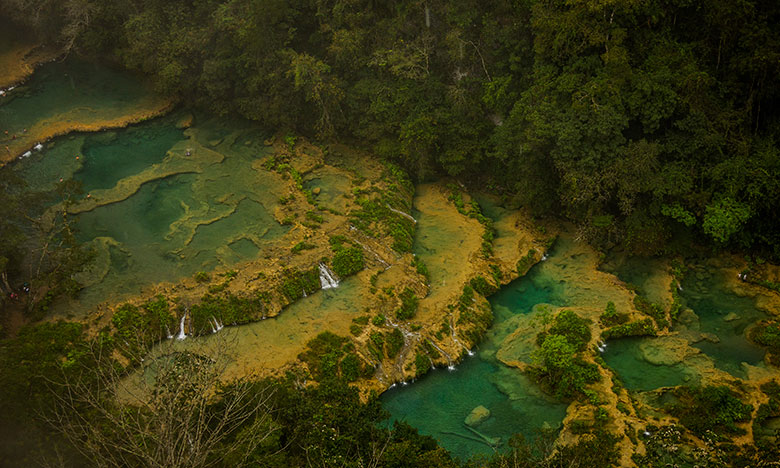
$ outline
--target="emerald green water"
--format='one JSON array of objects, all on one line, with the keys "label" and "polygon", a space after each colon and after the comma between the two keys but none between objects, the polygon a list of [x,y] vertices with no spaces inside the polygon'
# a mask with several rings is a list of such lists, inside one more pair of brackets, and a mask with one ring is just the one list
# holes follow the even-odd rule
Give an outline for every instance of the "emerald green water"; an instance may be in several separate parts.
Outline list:
[{"label": "emerald green water", "polygon": [[722,271],[712,271],[700,265],[692,274],[687,275],[682,284],[683,289],[680,293],[688,307],[692,308],[699,319],[699,331],[706,333],[712,333],[718,337],[718,342],[701,341],[693,345],[712,358],[716,367],[740,378],[747,377],[741,363],[756,365],[763,361],[764,351],[747,340],[745,333],[747,327],[758,320],[766,318],[766,314],[756,308],[753,298],[736,296],[723,286],[724,280]]},{"label": "emerald green water", "polygon": [[84,191],[89,192],[98,189],[108,189],[114,187],[119,180],[142,171],[151,165],[161,162],[170,148],[177,142],[185,139],[183,131],[175,127],[174,117],[163,117],[141,125],[136,125],[117,131],[108,131],[86,136],[81,152],[83,158],[81,167],[74,175],[74,179],[82,182]]},{"label": "emerald green water", "polygon": [[673,365],[655,365],[646,360],[639,345],[653,339],[649,338],[625,338],[609,341],[606,351],[602,353],[602,357],[612,369],[616,370],[621,380],[628,389],[640,391],[648,391],[663,387],[675,386],[695,382],[696,372],[681,363]]},{"label": "emerald green water", "polygon": [[[391,420],[402,420],[417,428],[422,434],[431,435],[456,456],[465,459],[476,454],[494,452],[491,447],[474,439],[475,435],[465,428],[464,420],[476,406],[481,405],[490,410],[491,416],[475,428],[487,437],[501,437],[500,449],[506,448],[506,443],[513,434],[522,434],[527,438],[534,438],[542,427],[558,428],[565,415],[567,405],[553,400],[542,393],[538,387],[517,369],[506,366],[496,358],[496,353],[504,340],[518,327],[515,319],[528,313],[538,304],[565,305],[564,288],[551,274],[544,263],[535,267],[524,277],[503,288],[490,299],[494,314],[494,322],[473,356],[464,358],[455,370],[436,369],[409,385],[395,385],[381,396],[383,407],[391,413]],[[424,258],[435,251],[427,243],[440,237],[429,228],[425,237],[418,234],[415,244],[417,255]],[[426,219],[419,217],[419,224],[424,225]],[[549,261],[553,263],[556,259],[554,252]]]},{"label": "emerald green water", "polygon": [[69,59],[62,62],[57,61],[40,66],[28,82],[8,94],[0,103],[0,130],[9,132],[9,136],[16,135],[18,140],[25,140],[25,147],[31,148],[36,142],[24,129],[32,130],[36,125],[50,126],[71,123],[89,123],[102,119],[117,119],[138,108],[139,103],[151,96],[148,87],[130,74],[113,70],[107,67],[74,59]]},{"label": "emerald green water", "polygon": [[[685,307],[692,309],[693,315],[686,316],[685,323],[676,323],[672,330],[678,336],[689,340],[689,345],[701,351],[717,368],[739,378],[747,378],[743,363],[762,366],[764,351],[747,340],[745,333],[747,326],[767,316],[756,308],[753,298],[736,296],[724,286],[725,279],[721,271],[701,265],[694,265],[683,281],[679,293]],[[628,388],[643,391],[697,381],[701,370],[695,361],[688,362],[684,361],[673,365],[661,365],[648,362],[640,347],[656,342],[656,338],[633,338],[610,341],[603,358],[617,372]],[[648,278],[652,267],[649,263],[631,262],[631,268],[622,267],[616,270],[621,279],[640,285]]]},{"label": "emerald green water", "polygon": [[[107,299],[116,300],[136,294],[148,286],[256,258],[267,243],[288,231],[271,216],[274,205],[283,194],[283,184],[258,165],[267,152],[263,142],[269,133],[246,121],[203,117],[188,131],[176,127],[176,122],[183,118],[180,112],[118,130],[65,135],[48,142],[43,149],[17,161],[5,170],[13,170],[26,181],[30,190],[43,193],[47,208],[62,201],[56,190],[62,182],[75,181],[83,185],[84,195],[105,204],[74,216],[77,240],[93,249],[96,257],[77,278],[85,287],[78,300],[60,304],[59,310],[86,310]],[[76,123],[113,113],[118,117],[149,96],[146,87],[131,76],[79,61],[69,61],[44,65],[25,86],[14,91],[0,108],[0,118],[7,128],[31,128],[38,123],[55,124],[67,113]]]},{"label": "emerald green water", "polygon": [[[256,169],[256,161],[266,152],[262,146],[263,133],[247,127],[231,133],[222,132],[223,122],[210,120],[194,130],[198,140],[207,140],[214,151],[224,157],[220,162],[206,163],[207,172],[181,173],[145,182],[136,193],[121,201],[101,206],[79,215],[77,223],[78,239],[83,242],[90,242],[98,249],[104,247],[94,240],[107,239],[117,243],[111,247],[112,267],[103,273],[103,277],[83,291],[81,300],[90,304],[110,296],[136,294],[147,285],[193,275],[197,271],[208,271],[255,258],[265,243],[282,235],[289,229],[273,220],[270,210],[281,195],[279,184],[265,171]],[[87,187],[112,187],[127,176],[133,176],[159,161],[174,145],[187,146],[191,145],[173,125],[173,119],[163,119],[141,124],[130,130],[88,138],[88,152],[94,159],[105,158],[106,162],[97,162],[76,173]],[[117,153],[131,157],[138,152],[151,152],[153,148],[156,152],[153,156],[145,155],[128,164],[112,164]]]}]

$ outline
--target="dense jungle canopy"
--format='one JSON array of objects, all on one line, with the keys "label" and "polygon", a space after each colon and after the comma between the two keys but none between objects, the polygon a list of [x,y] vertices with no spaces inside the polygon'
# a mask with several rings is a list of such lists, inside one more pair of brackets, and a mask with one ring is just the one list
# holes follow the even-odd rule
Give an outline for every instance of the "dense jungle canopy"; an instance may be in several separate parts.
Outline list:
[{"label": "dense jungle canopy", "polygon": [[62,43],[72,52],[106,59],[153,77],[160,90],[220,113],[236,113],[274,127],[285,127],[324,138],[356,142],[387,158],[401,162],[419,179],[438,173],[469,178],[500,189],[517,204],[527,206],[537,213],[561,213],[577,223],[586,240],[623,244],[640,253],[661,252],[673,236],[687,233],[708,238],[711,242],[761,250],[770,257],[780,257],[780,233],[774,213],[780,193],[779,120],[780,4],[772,0],[574,0],[405,1],[343,0],[133,0],[1,0],[3,14],[48,41]]}]

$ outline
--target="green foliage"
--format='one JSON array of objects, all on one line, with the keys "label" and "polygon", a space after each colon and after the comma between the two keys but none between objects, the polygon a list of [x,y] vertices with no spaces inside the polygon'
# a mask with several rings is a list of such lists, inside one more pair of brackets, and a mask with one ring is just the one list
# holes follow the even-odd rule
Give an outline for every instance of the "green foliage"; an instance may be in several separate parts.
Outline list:
[{"label": "green foliage", "polygon": [[264,311],[264,306],[261,297],[240,297],[230,294],[225,297],[216,296],[212,294],[206,294],[202,298],[200,303],[190,306],[188,311],[191,323],[191,327],[194,334],[199,335],[211,333],[214,329],[214,320],[225,325],[236,325],[245,324],[260,319]]},{"label": "green foliage", "polygon": [[402,303],[400,308],[396,312],[396,317],[400,320],[408,320],[414,317],[417,311],[419,300],[411,288],[406,287],[399,295]]},{"label": "green foliage", "polygon": [[386,321],[386,317],[382,314],[378,314],[372,318],[371,321],[374,326],[380,327],[385,325]]},{"label": "green foliage", "polygon": [[546,335],[559,335],[564,337],[570,345],[574,347],[576,351],[584,351],[591,338],[591,334],[589,326],[590,321],[580,317],[570,310],[563,310],[554,319],[551,327],[545,332],[541,332],[537,337],[537,342],[540,346],[545,340]]},{"label": "green foliage", "polygon": [[210,275],[207,273],[203,271],[198,271],[194,276],[195,281],[199,283],[204,283],[210,281]]},{"label": "green foliage", "polygon": [[631,322],[609,328],[603,331],[601,335],[602,339],[606,340],[616,338],[636,336],[656,336],[656,329],[653,320],[648,318],[643,320]]},{"label": "green foliage", "polygon": [[291,253],[296,254],[302,251],[302,250],[313,249],[315,246],[312,244],[308,243],[304,241],[301,241],[291,248]]},{"label": "green foliage", "polygon": [[755,343],[765,348],[769,353],[769,361],[775,364],[780,363],[780,322],[776,321],[766,321],[758,324],[749,330],[748,338]]},{"label": "green foliage", "polygon": [[731,434],[745,434],[744,430],[735,424],[750,421],[753,408],[752,405],[742,403],[735,392],[725,386],[708,386],[706,387],[678,387],[674,392],[675,396],[679,399],[679,403],[672,406],[670,410],[680,421],[686,427],[699,436],[703,436],[710,431],[718,435]]},{"label": "green foliage", "polygon": [[628,320],[628,314],[622,313],[618,313],[616,309],[615,304],[611,301],[609,301],[605,309],[605,312],[601,314],[599,320],[603,325],[608,327],[623,324]]},{"label": "green foliage", "polygon": [[660,305],[653,303],[649,301],[641,295],[636,295],[634,298],[634,306],[641,312],[653,318],[659,329],[665,328],[669,326],[666,313]]},{"label": "green foliage", "polygon": [[393,331],[385,334],[386,352],[388,358],[393,358],[398,355],[404,344],[405,340],[402,332],[398,329],[394,327]]},{"label": "green foliage", "polygon": [[548,334],[544,339],[539,348],[535,353],[535,358],[541,366],[531,371],[539,381],[553,392],[558,398],[570,398],[585,389],[585,385],[598,381],[600,377],[597,366],[583,361],[576,356],[576,347],[570,343],[565,336],[554,334]]},{"label": "green foliage", "polygon": [[729,197],[725,197],[718,201],[707,206],[703,224],[703,230],[718,242],[725,243],[736,233],[740,231],[751,215],[750,207]]},{"label": "green foliage", "polygon": [[357,247],[350,247],[348,248],[343,248],[337,251],[334,256],[331,265],[335,274],[341,278],[345,278],[358,272],[364,268],[364,258],[362,249]]},{"label": "green foliage", "polygon": [[111,322],[115,329],[115,337],[121,345],[120,350],[127,358],[138,359],[148,347],[167,336],[168,332],[174,328],[174,318],[170,312],[169,305],[165,297],[157,295],[157,298],[148,302],[140,308],[130,304],[124,304],[117,308],[111,318]]},{"label": "green foliage", "polygon": [[0,380],[0,391],[4,397],[0,399],[0,407],[7,417],[27,411],[34,412],[45,402],[50,402],[53,397],[51,390],[67,376],[70,370],[77,371],[80,364],[87,364],[87,349],[82,325],[77,323],[63,322],[47,322],[23,327],[15,337],[0,341],[0,364],[3,370],[3,376]]},{"label": "green foliage", "polygon": [[484,297],[488,297],[497,291],[498,287],[493,284],[489,283],[483,276],[478,276],[470,280],[471,287],[478,293]]},{"label": "green foliage", "polygon": [[328,382],[338,379],[343,379],[349,382],[357,380],[362,373],[363,365],[361,360],[354,352],[354,347],[349,339],[334,334],[330,332],[323,332],[308,342],[306,350],[298,356],[308,367],[314,379],[320,382]]},{"label": "green foliage", "polygon": [[525,275],[528,270],[533,265],[535,261],[536,253],[535,249],[530,249],[524,257],[517,261],[516,269],[519,275]]},{"label": "green foliage", "polygon": [[280,287],[280,292],[292,302],[301,298],[305,295],[309,295],[319,290],[321,286],[319,278],[319,272],[318,268],[313,268],[309,270],[299,271],[286,270],[284,273],[284,278]]},{"label": "green foliage", "polygon": [[417,352],[415,356],[414,364],[416,371],[416,375],[422,375],[426,373],[430,369],[431,365],[430,359],[425,353]]}]

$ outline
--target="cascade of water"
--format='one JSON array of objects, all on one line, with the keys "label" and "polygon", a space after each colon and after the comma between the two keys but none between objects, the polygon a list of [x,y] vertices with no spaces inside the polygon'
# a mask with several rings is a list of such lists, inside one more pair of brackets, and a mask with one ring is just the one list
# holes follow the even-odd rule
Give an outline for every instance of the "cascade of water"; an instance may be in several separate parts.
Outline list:
[{"label": "cascade of water", "polygon": [[414,217],[407,213],[393,208],[388,204],[386,204],[386,207],[391,211],[405,217],[410,220],[416,224],[418,222],[417,221]]},{"label": "cascade of water", "polygon": [[212,317],[213,322],[214,324],[215,332],[218,331],[222,330],[224,327],[224,325],[218,321],[215,317]]},{"label": "cascade of water", "polygon": [[453,366],[452,360],[448,354],[434,343],[433,341],[429,340],[428,339],[428,343],[432,346],[441,354],[446,358],[448,364],[448,368]]},{"label": "cascade of water", "polygon": [[187,312],[185,311],[180,321],[179,333],[176,338],[178,340],[184,340],[187,336],[185,330],[185,321],[187,316]]},{"label": "cascade of water", "polygon": [[324,289],[336,288],[339,284],[339,281],[335,279],[335,275],[331,272],[325,264],[321,263],[319,265],[319,269],[321,288]]},{"label": "cascade of water", "polygon": [[474,356],[475,354],[473,351],[468,348],[461,342],[457,339],[453,320],[451,315],[450,318],[450,324],[451,336],[454,342],[459,345],[464,349],[465,349],[468,355],[470,356]]},{"label": "cascade of water", "polygon": [[171,339],[175,337],[171,334],[171,333],[169,328],[167,324],[166,327],[166,334],[168,339]]},{"label": "cascade of water", "polygon": [[305,291],[305,287],[302,291],[303,297],[306,298],[307,296],[306,292]]}]

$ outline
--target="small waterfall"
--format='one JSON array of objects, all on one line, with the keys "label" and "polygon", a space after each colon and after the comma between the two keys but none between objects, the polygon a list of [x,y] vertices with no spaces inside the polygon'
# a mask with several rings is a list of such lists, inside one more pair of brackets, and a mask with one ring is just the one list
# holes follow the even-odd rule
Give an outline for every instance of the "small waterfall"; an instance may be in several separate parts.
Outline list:
[{"label": "small waterfall", "polygon": [[305,289],[306,288],[302,289],[302,293],[304,299],[305,297],[306,299],[307,295],[305,291]]},{"label": "small waterfall", "polygon": [[601,353],[602,353],[606,350],[607,346],[607,343],[602,341],[600,341],[597,346],[598,351]]},{"label": "small waterfall", "polygon": [[454,367],[452,361],[449,355],[439,347],[431,340],[427,340],[429,344],[433,347],[441,354],[446,358],[448,364],[448,368],[452,367],[453,369]]},{"label": "small waterfall", "polygon": [[548,254],[545,252],[542,257],[541,260],[542,261],[546,261],[548,258]]},{"label": "small waterfall", "polygon": [[37,143],[34,147],[34,150],[39,151],[41,151],[43,149],[43,145],[41,143]]},{"label": "small waterfall", "polygon": [[215,333],[223,329],[224,327],[224,325],[218,321],[215,317],[212,317],[213,324],[215,331]]},{"label": "small waterfall", "polygon": [[335,279],[335,275],[331,272],[325,264],[319,263],[319,268],[321,288],[324,289],[336,288],[339,284],[339,281]]},{"label": "small waterfall", "polygon": [[187,336],[185,330],[185,321],[187,317],[187,312],[185,311],[180,321],[179,333],[176,338],[178,340],[184,340]]},{"label": "small waterfall", "polygon": [[167,324],[166,325],[166,335],[168,339],[173,339],[174,337],[171,333],[169,328]]},{"label": "small waterfall", "polygon": [[402,216],[405,217],[415,223],[416,225],[417,221],[414,217],[407,213],[393,208],[388,204],[386,204],[386,206],[389,210]]},{"label": "small waterfall", "polygon": [[463,343],[458,340],[456,336],[454,324],[452,318],[452,316],[450,316],[450,324],[451,336],[454,342],[459,345],[464,349],[465,349],[468,355],[470,356],[474,356],[475,352],[466,347]]}]

